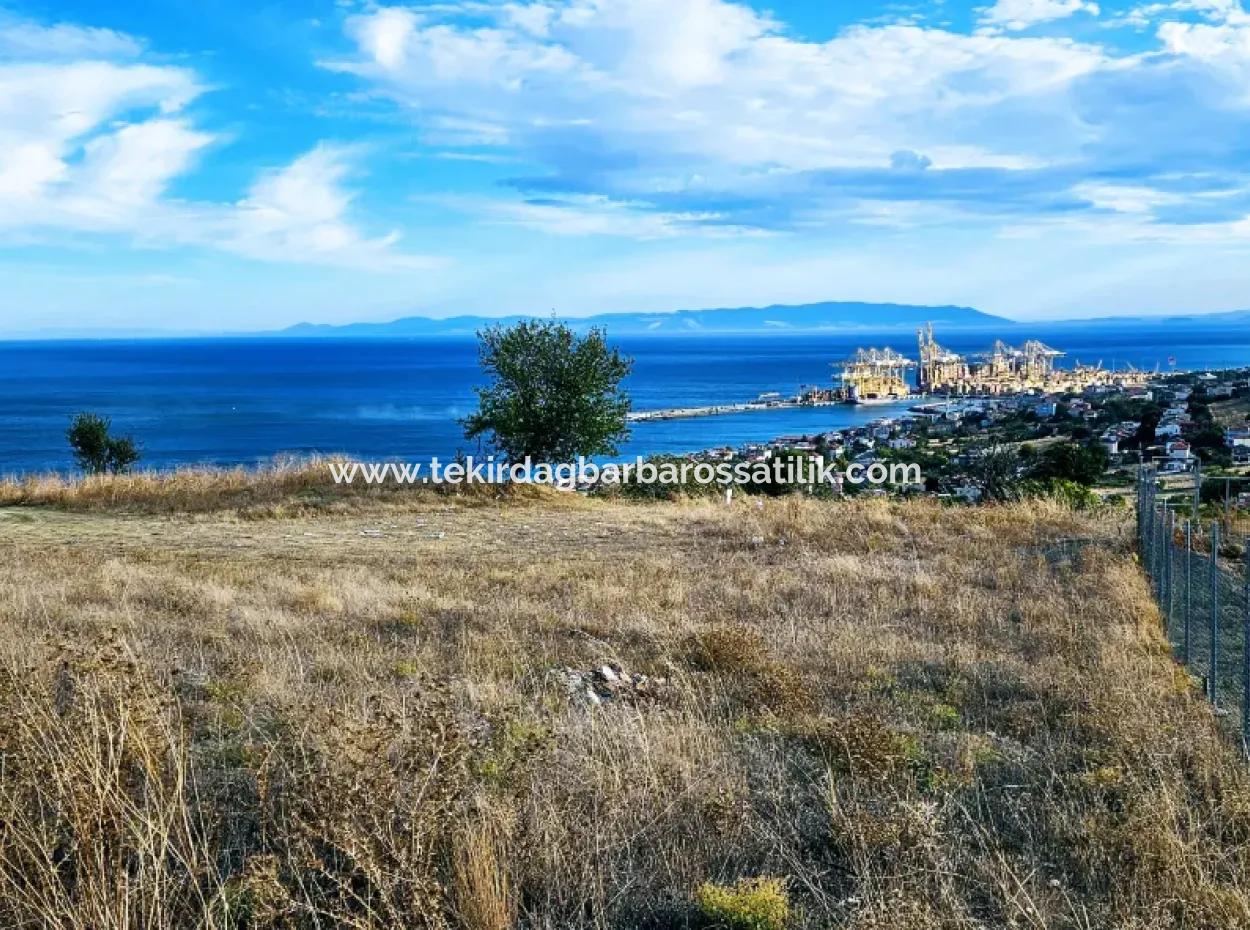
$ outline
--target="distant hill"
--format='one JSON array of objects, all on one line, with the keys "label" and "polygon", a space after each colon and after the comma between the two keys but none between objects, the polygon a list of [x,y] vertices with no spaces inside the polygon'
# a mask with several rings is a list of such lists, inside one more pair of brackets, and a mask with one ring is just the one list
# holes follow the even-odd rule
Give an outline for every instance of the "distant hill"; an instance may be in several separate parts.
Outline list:
[{"label": "distant hill", "polygon": [[[887,303],[825,302],[810,304],[643,313],[630,312],[601,314],[564,320],[577,331],[601,326],[615,336],[637,334],[695,334],[783,332],[910,329],[930,321],[945,328],[1011,325],[1012,321],[967,307],[906,305]],[[338,326],[304,323],[282,330],[277,335],[295,337],[404,337],[434,335],[471,335],[481,328],[495,324],[507,324],[537,316],[513,315],[504,317],[462,316],[440,319],[414,316],[383,323],[357,323]]]},{"label": "distant hill", "polygon": [[[1009,339],[1021,331],[1028,333],[1085,328],[1218,329],[1250,325],[1250,309],[1200,314],[1174,314],[1018,321],[961,306],[850,302],[823,302],[811,304],[653,312],[624,312],[565,319],[577,332],[603,326],[612,336],[654,334],[666,335],[851,332],[907,332],[929,321],[941,329],[994,330]],[[502,317],[464,315],[441,319],[413,316],[380,323],[356,323],[340,325],[301,323],[279,331],[194,331],[48,328],[0,332],[0,340],[215,338],[320,338],[400,338],[422,336],[470,336],[484,327],[546,316],[514,314]]]},{"label": "distant hill", "polygon": [[1180,326],[1187,327],[1217,328],[1231,326],[1250,325],[1250,309],[1196,314],[1183,313],[1126,317],[1091,317],[1060,320],[1040,321],[1036,325],[1043,325],[1049,328],[1106,327],[1150,327],[1171,328]]}]

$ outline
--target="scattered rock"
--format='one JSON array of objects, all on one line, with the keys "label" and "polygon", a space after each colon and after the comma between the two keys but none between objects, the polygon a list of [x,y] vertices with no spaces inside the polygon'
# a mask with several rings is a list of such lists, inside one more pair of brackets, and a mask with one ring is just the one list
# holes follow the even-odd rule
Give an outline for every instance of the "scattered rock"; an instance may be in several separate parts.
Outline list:
[{"label": "scattered rock", "polygon": [[567,667],[554,669],[549,673],[551,678],[562,686],[572,702],[588,707],[596,707],[605,703],[620,701],[631,703],[658,699],[667,689],[667,679],[628,672],[619,665],[608,663],[588,671],[579,670]]}]

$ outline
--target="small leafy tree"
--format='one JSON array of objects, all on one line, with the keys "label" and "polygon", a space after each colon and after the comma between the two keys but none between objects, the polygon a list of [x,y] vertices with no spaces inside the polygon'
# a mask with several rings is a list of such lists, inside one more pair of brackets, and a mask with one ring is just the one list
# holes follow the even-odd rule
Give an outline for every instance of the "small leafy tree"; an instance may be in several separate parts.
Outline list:
[{"label": "small leafy tree", "polygon": [[970,450],[967,471],[968,476],[981,491],[983,502],[1002,502],[1016,500],[1020,494],[1020,459],[1017,451],[1007,446],[996,443],[991,443]]},{"label": "small leafy tree", "polygon": [[1047,447],[1032,468],[1030,477],[1043,481],[1052,480],[1065,481],[1092,487],[1109,466],[1109,455],[1101,445],[1083,445],[1072,442],[1062,442]]},{"label": "small leafy tree", "polygon": [[140,453],[132,437],[116,437],[111,434],[111,421],[107,418],[90,412],[81,412],[74,416],[66,434],[76,463],[85,473],[92,474],[117,473],[128,471],[140,458]]},{"label": "small leafy tree", "polygon": [[607,345],[603,330],[595,329],[580,337],[560,321],[535,321],[493,327],[479,332],[479,360],[492,382],[486,387],[477,389],[480,409],[463,421],[466,438],[484,437],[510,461],[565,462],[580,456],[616,454],[618,442],[627,436],[626,415],[630,403],[620,384],[631,369],[633,361]]}]

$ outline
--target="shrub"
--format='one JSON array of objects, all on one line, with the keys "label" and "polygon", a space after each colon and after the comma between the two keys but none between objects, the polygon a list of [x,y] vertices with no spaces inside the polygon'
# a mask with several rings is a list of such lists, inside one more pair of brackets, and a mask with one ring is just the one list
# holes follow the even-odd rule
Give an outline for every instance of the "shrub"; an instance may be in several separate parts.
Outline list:
[{"label": "shrub", "polygon": [[76,464],[87,474],[121,473],[128,471],[140,458],[139,450],[132,437],[116,437],[111,434],[111,420],[94,413],[82,412],[74,416],[66,434]]},{"label": "shrub", "polygon": [[[631,471],[627,480],[615,485],[605,484],[598,487],[598,493],[633,500],[676,500],[680,498],[704,498],[718,496],[724,493],[725,487],[717,483],[708,484],[694,480],[693,469],[688,467],[682,480],[682,465],[690,465],[690,460],[681,456],[658,455],[646,458],[646,464],[655,468],[658,481],[640,481],[637,471]],[[670,476],[676,480],[664,480]]]},{"label": "shrub", "polygon": [[1088,486],[1069,480],[1056,478],[1042,480],[1030,479],[1021,483],[1021,493],[1023,497],[1036,497],[1049,499],[1075,510],[1088,510],[1096,508],[1101,502],[1099,497]]},{"label": "shrub", "polygon": [[757,708],[766,708],[775,712],[806,710],[811,708],[814,702],[810,690],[797,671],[773,656],[762,636],[756,631],[746,627],[727,627],[706,631],[691,638],[687,646],[691,665],[701,671],[716,673],[724,677],[730,694],[744,703]]},{"label": "shrub", "polygon": [[789,918],[790,908],[785,879],[758,877],[742,879],[730,886],[706,882],[697,889],[695,898],[703,916],[715,926],[727,930],[783,930]]}]

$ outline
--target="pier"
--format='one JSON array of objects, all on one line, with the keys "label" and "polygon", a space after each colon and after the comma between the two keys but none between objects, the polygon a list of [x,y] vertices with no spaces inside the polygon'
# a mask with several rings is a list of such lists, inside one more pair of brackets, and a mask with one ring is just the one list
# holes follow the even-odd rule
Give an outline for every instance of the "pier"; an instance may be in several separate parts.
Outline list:
[{"label": "pier", "polygon": [[835,406],[838,402],[834,400],[815,401],[794,399],[776,401],[753,401],[702,406],[657,409],[653,410],[631,411],[626,416],[628,422],[682,419],[731,414],[744,412],[829,406]]}]

